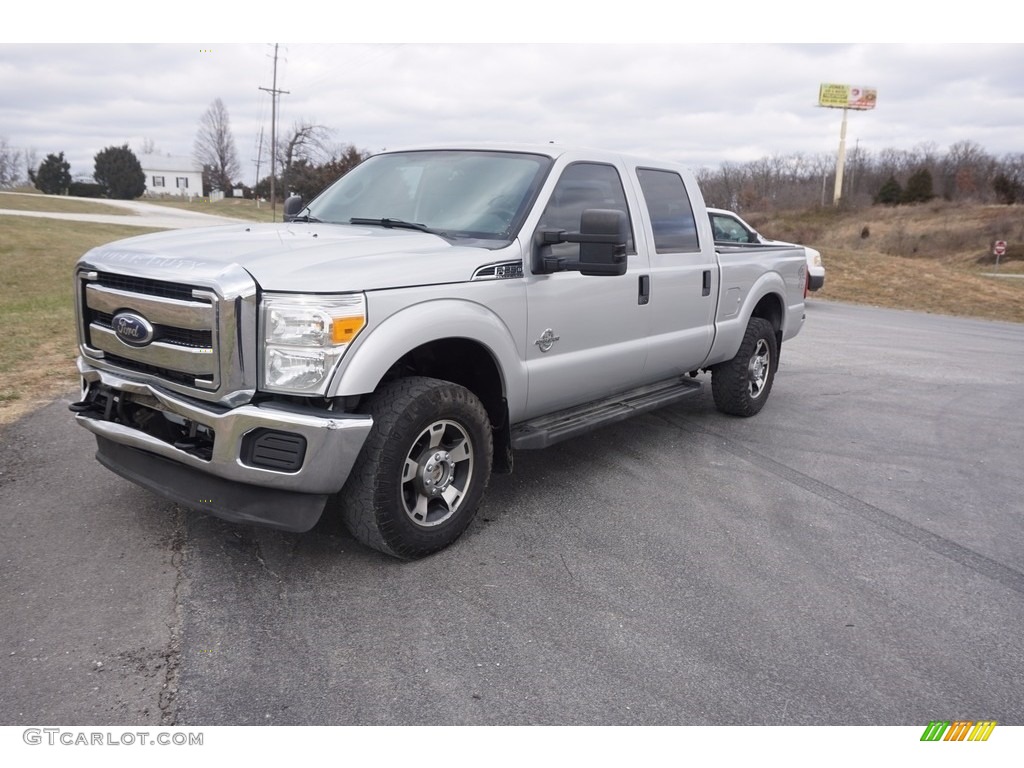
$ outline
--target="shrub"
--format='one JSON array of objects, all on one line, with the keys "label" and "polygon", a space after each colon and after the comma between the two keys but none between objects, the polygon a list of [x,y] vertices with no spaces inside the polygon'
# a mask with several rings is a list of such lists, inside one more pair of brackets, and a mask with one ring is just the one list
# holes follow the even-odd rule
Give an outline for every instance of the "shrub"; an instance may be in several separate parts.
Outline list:
[{"label": "shrub", "polygon": [[68,194],[72,196],[92,198],[100,198],[104,197],[104,190],[102,186],[98,184],[90,182],[72,181],[68,189]]}]

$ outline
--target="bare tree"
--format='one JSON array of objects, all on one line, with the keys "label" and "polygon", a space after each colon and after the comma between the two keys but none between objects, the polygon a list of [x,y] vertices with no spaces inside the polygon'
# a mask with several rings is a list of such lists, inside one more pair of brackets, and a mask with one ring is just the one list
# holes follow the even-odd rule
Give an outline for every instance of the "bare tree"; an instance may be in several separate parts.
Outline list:
[{"label": "bare tree", "polygon": [[304,121],[294,123],[290,134],[278,140],[277,160],[280,170],[283,191],[287,193],[289,189],[289,179],[293,165],[304,161],[306,165],[313,165],[330,154],[327,145],[332,133],[326,126]]},{"label": "bare tree", "polygon": [[748,175],[746,168],[736,163],[727,161],[722,164],[717,171],[702,171],[699,177],[702,190],[706,201],[712,206],[736,210],[740,208],[740,193]]},{"label": "bare tree", "polygon": [[0,136],[0,187],[5,187],[14,186],[20,179],[20,175],[18,159],[19,152],[9,146],[7,138]]},{"label": "bare tree", "polygon": [[22,150],[22,158],[25,169],[25,178],[28,178],[30,171],[34,171],[39,165],[37,150],[33,147],[29,147]]},{"label": "bare tree", "polygon": [[[941,194],[949,200],[985,202],[997,199],[1002,202],[1024,200],[1024,153],[1010,154],[998,159],[973,142],[960,140],[943,153],[934,142],[920,142],[911,149],[886,148],[875,152],[856,144],[847,155],[847,191],[843,197],[844,203],[855,207],[875,203],[883,187],[894,184],[900,193],[916,174],[920,189],[914,193],[920,200],[932,196],[931,184],[923,184],[926,174],[942,185]],[[834,177],[835,156],[831,153],[823,152],[808,156],[801,154],[767,156],[743,163],[725,162],[717,168],[700,168],[697,177],[707,204],[736,210],[745,214],[777,209],[824,205]]]},{"label": "bare tree", "polygon": [[227,110],[221,99],[217,97],[201,117],[195,141],[193,153],[196,161],[202,165],[212,187],[221,190],[231,189],[233,180],[241,173],[233,136],[230,129],[230,122]]},{"label": "bare tree", "polygon": [[1004,204],[1013,204],[1019,201],[1024,202],[1024,153],[1005,154],[997,163],[992,184],[997,201]]},{"label": "bare tree", "polygon": [[976,199],[983,191],[987,192],[995,173],[996,161],[977,143],[965,140],[956,142],[950,146],[942,164],[943,192],[949,199]]}]

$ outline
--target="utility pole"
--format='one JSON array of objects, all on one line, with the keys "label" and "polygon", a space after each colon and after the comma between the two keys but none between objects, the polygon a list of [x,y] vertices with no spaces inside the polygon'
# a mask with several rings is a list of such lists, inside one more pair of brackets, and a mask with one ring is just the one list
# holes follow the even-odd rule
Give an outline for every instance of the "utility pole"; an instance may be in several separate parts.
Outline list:
[{"label": "utility pole", "polygon": [[274,43],[274,52],[273,83],[271,88],[259,87],[259,90],[271,92],[272,102],[271,152],[271,191],[272,213],[272,221],[276,221],[276,197],[275,186],[276,164],[276,108],[278,95],[282,93],[289,94],[290,92],[277,89],[277,74],[278,44]]},{"label": "utility pole", "polygon": [[[257,157],[255,158],[256,166],[256,176],[253,189],[255,190],[259,183],[260,178],[259,173],[261,161],[263,137],[263,127],[261,126],[258,145]],[[257,208],[259,208],[259,197],[257,193],[255,196],[256,200]]]}]

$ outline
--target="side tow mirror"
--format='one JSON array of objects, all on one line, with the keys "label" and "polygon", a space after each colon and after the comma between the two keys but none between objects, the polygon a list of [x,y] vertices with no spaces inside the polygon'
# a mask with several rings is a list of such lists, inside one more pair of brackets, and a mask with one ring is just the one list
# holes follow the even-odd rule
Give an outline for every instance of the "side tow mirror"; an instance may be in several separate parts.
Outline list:
[{"label": "side tow mirror", "polygon": [[[581,213],[580,232],[567,232],[563,230],[539,230],[535,233],[532,263],[533,274],[546,274],[563,271],[575,270],[589,276],[622,276],[627,270],[626,248],[629,238],[629,222],[625,212],[612,209],[587,209]],[[580,245],[578,261],[551,256],[551,246],[560,243],[575,243]]]},{"label": "side tow mirror", "polygon": [[294,220],[303,207],[303,202],[301,196],[290,196],[284,201],[283,214],[283,221],[289,222]]},{"label": "side tow mirror", "polygon": [[628,219],[624,211],[612,209],[589,209],[582,212],[581,221],[579,267],[581,274],[595,276],[620,276],[625,274],[627,270],[626,248],[629,237]]}]

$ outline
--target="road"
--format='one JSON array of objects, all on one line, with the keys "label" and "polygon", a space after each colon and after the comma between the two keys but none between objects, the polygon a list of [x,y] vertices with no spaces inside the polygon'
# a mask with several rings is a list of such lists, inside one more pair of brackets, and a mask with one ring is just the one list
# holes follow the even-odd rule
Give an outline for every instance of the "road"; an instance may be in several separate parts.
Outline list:
[{"label": "road", "polygon": [[[120,225],[174,229],[242,223],[239,219],[153,204],[137,200],[101,200],[77,197],[61,197],[60,200],[81,201],[94,204],[100,204],[129,211],[128,215],[84,213],[68,213],[44,211],[29,211],[3,208],[4,197],[8,195],[20,195],[24,193],[0,192],[0,215],[23,216]],[[213,203],[211,209],[217,204]]]},{"label": "road", "polygon": [[1024,643],[1023,410],[1019,399],[1024,326],[811,301],[805,331],[785,347],[771,400],[759,416],[745,421],[717,414],[707,389],[704,396],[539,452],[518,452],[516,474],[493,478],[481,514],[456,546],[423,561],[402,564],[360,547],[331,519],[304,536],[230,525],[166,503],[104,470],[92,459],[93,441],[59,401],[3,430],[0,464],[1,565],[0,724],[104,725],[381,724],[737,724],[924,725],[935,719],[995,719],[1001,724],[1024,724]]}]

